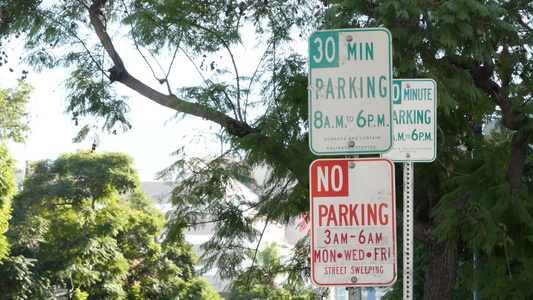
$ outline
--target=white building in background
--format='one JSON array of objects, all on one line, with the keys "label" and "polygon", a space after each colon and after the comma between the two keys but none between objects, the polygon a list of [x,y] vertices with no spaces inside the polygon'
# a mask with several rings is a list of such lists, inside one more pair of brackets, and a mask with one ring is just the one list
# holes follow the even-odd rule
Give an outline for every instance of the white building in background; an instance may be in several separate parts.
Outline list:
[{"label": "white building in background", "polygon": [[[296,242],[304,236],[297,223],[285,225],[278,223],[273,220],[269,220],[265,228],[266,217],[254,223],[253,227],[260,232],[264,231],[259,248],[261,250],[268,244],[274,242],[280,247],[280,254],[284,257],[289,257]],[[141,189],[145,190],[150,198],[156,205],[159,210],[166,213],[173,207],[170,201],[170,194],[173,188],[173,184],[168,182],[155,181],[141,182]],[[201,257],[200,245],[208,241],[213,235],[213,224],[207,224],[203,227],[191,228],[185,233],[185,241],[194,246],[196,255]],[[208,280],[223,297],[227,294],[227,290],[231,282],[227,280],[221,280],[216,275],[217,269],[216,267],[201,276]],[[234,196],[244,197],[250,201],[259,198],[250,188],[237,181],[235,187],[227,193],[227,198],[230,199]],[[247,210],[247,214],[251,216],[258,213],[253,210]],[[250,245],[251,249],[257,247],[257,245]]]},{"label": "white building in background", "polygon": [[[269,219],[266,229],[265,226],[266,218],[263,218],[253,225],[256,230],[261,231],[265,230],[259,249],[263,249],[268,243],[274,242],[280,246],[280,252],[283,257],[289,257],[295,244],[309,232],[310,228],[303,223],[301,228],[298,219],[292,224],[281,224]],[[169,182],[153,181],[141,182],[141,189],[146,191],[159,210],[166,213],[173,207],[170,201],[170,194],[175,184]],[[185,241],[194,246],[195,252],[198,257],[202,254],[199,246],[209,240],[213,235],[213,225],[209,224],[204,227],[192,228],[185,233]],[[231,281],[227,280],[221,280],[216,276],[217,268],[215,267],[207,272],[202,276],[212,284],[222,297],[226,296]],[[250,188],[241,183],[237,183],[233,190],[228,192],[227,196],[229,200],[236,195],[243,197],[251,201],[259,197]],[[388,288],[382,288],[368,289],[362,288],[362,300],[371,300],[380,299],[388,290]],[[344,287],[331,288],[327,300],[348,300],[348,293]],[[249,209],[248,214],[252,215],[258,212]],[[251,249],[257,247],[257,245],[250,245]]]}]

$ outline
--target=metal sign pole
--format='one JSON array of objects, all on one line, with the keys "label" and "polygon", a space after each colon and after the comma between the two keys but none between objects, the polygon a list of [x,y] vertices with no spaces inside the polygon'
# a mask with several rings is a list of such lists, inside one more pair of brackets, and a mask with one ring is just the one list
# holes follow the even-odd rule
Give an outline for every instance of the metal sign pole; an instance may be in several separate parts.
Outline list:
[{"label": "metal sign pole", "polygon": [[413,199],[414,193],[412,192],[413,184],[414,170],[412,162],[405,162],[403,165],[403,174],[404,192],[403,197],[404,201],[403,216],[403,299],[412,299],[413,283],[413,211]]},{"label": "metal sign pole", "polygon": [[361,291],[361,287],[350,287],[346,288],[348,291],[348,300],[361,300],[362,298]]}]

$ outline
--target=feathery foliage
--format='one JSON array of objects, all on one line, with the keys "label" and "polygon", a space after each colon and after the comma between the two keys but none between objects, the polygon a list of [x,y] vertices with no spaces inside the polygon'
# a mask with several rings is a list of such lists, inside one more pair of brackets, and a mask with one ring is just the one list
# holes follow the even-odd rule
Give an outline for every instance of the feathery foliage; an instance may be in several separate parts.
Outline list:
[{"label": "feathery foliage", "polygon": [[194,267],[197,262],[192,247],[184,244],[183,240],[161,245],[159,239],[166,221],[165,215],[158,211],[144,193],[139,190],[139,178],[133,167],[133,158],[121,153],[110,153],[98,154],[91,151],[80,151],[74,154],[65,154],[53,161],[45,160],[33,163],[24,182],[24,190],[17,195],[13,204],[13,217],[8,235],[13,246],[8,269],[2,270],[7,276],[0,278],[0,286],[8,299],[37,299],[64,289],[67,296],[82,299],[168,299],[203,295],[208,299],[219,299],[218,295],[208,283],[196,277]]},{"label": "feathery foliage", "polygon": [[[527,271],[533,260],[526,250],[532,247],[531,166],[531,146],[533,138],[532,70],[533,10],[529,0],[416,0],[242,1],[68,0],[49,2],[8,0],[0,4],[2,46],[20,34],[28,51],[25,61],[37,68],[69,67],[73,74],[66,88],[70,91],[68,111],[74,116],[93,116],[107,120],[103,129],[128,128],[127,99],[112,91],[120,84],[155,102],[187,115],[199,117],[217,124],[212,131],[224,146],[218,157],[203,160],[181,156],[166,170],[168,178],[180,178],[174,196],[175,210],[170,221],[168,240],[181,240],[185,227],[208,221],[216,222],[215,237],[205,245],[206,266],[219,265],[222,277],[237,276],[248,242],[257,242],[262,233],[252,226],[259,216],[285,223],[308,210],[308,166],[314,158],[307,147],[306,82],[305,58],[293,49],[294,41],[307,38],[316,29],[386,27],[392,32],[394,78],[433,78],[438,85],[438,157],[434,163],[416,165],[415,190],[416,212],[415,237],[427,250],[426,279],[422,293],[425,299],[452,299],[454,295],[478,290],[484,298],[531,298],[531,290],[525,287],[531,276]],[[228,188],[258,165],[270,170],[264,184],[254,190],[259,197],[253,201],[239,197],[225,197]],[[184,87],[178,78],[182,60],[194,63],[200,83]],[[256,61],[240,63],[247,55],[236,54],[246,43],[245,39],[255,40],[261,54]],[[94,127],[84,126],[78,138],[82,138]],[[75,192],[75,201],[82,201],[84,190]],[[489,134],[488,126],[498,124],[496,132]],[[255,68],[245,73],[243,65]],[[398,210],[402,199],[398,197]]]}]

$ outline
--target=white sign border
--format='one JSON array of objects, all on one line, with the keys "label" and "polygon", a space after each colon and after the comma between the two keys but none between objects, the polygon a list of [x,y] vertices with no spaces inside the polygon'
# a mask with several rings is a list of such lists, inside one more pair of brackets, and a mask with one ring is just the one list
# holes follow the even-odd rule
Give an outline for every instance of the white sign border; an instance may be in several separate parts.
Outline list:
[{"label": "white sign border", "polygon": [[365,154],[380,154],[385,153],[391,150],[393,146],[393,141],[394,135],[392,115],[393,115],[392,94],[393,70],[393,59],[392,34],[387,28],[381,27],[377,27],[373,28],[360,28],[344,29],[322,30],[311,33],[311,36],[319,32],[339,32],[339,34],[344,33],[355,32],[378,31],[386,32],[389,37],[388,49],[389,55],[389,62],[388,60],[389,67],[388,86],[390,106],[389,115],[389,120],[390,124],[389,127],[390,139],[388,149],[370,150],[365,151],[357,150],[319,151],[313,148],[313,135],[312,122],[313,118],[312,113],[312,91],[309,87],[312,87],[311,77],[312,79],[312,70],[310,62],[310,52],[308,49],[308,107],[309,137],[309,147],[312,153],[316,155],[342,155]]},{"label": "white sign border", "polygon": [[[350,286],[368,287],[379,286],[379,287],[392,286],[397,281],[398,275],[398,270],[396,230],[396,200],[395,167],[394,162],[386,158],[376,157],[374,158],[350,158],[328,159],[318,159],[312,162],[309,167],[310,181],[311,185],[310,192],[310,208],[309,215],[310,219],[311,251],[311,280],[315,285],[327,287]],[[312,194],[312,169],[314,164],[318,162],[322,162],[324,161],[345,161],[349,162],[374,161],[387,161],[391,167],[391,172],[392,210],[392,233],[391,237],[393,238],[392,245],[394,258],[393,271],[393,279],[389,282],[383,282],[361,283],[356,282],[322,283],[317,282],[313,272],[315,268],[313,259],[314,251],[315,225],[313,213],[313,200],[314,198]]]},{"label": "white sign border", "polygon": [[[433,140],[433,154],[432,158],[427,159],[421,158],[417,158],[416,155],[403,159],[399,159],[392,156],[398,151],[394,143],[393,146],[389,152],[381,154],[381,157],[387,158],[395,162],[399,163],[408,162],[427,163],[435,161],[437,154],[437,116],[437,85],[436,81],[430,78],[418,78],[414,79],[401,78],[397,79],[393,79],[393,86],[395,81],[406,82],[424,82],[428,81],[433,83],[434,87],[433,91],[434,91],[433,109],[432,114],[433,120],[433,129],[432,133],[434,137]],[[393,125],[393,138],[397,136],[397,125]],[[393,113],[394,111],[394,103],[393,106]]]}]

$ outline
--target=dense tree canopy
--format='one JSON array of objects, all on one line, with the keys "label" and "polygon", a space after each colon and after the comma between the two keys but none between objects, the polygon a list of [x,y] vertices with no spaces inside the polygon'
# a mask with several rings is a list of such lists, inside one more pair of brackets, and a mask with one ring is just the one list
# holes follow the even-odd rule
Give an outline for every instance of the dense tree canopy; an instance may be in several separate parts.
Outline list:
[{"label": "dense tree canopy", "polygon": [[32,89],[32,87],[23,81],[19,81],[19,85],[15,88],[10,88],[4,89],[0,86],[0,265],[7,256],[9,251],[9,245],[4,234],[8,228],[8,221],[11,216],[11,201],[17,190],[15,175],[15,162],[6,144],[7,141],[18,142],[24,142],[28,132],[29,128],[27,124],[28,120],[27,106]]},{"label": "dense tree canopy", "polygon": [[165,222],[165,215],[158,210],[147,196],[139,190],[139,179],[136,172],[132,167],[133,159],[121,153],[111,153],[97,154],[91,151],[81,151],[75,154],[65,154],[54,161],[44,160],[32,164],[24,182],[24,189],[15,198],[13,204],[13,216],[8,233],[13,251],[1,271],[0,288],[3,292],[4,299],[48,299],[53,294],[64,294],[70,299],[219,299],[218,294],[206,280],[196,277],[194,267],[197,262],[192,246],[185,245],[183,240],[176,240],[162,245],[159,241]]},{"label": "dense tree canopy", "polygon": [[7,257],[9,250],[9,244],[4,234],[8,228],[8,221],[11,217],[11,200],[16,192],[15,171],[15,164],[10,152],[4,143],[0,143],[0,168],[1,172],[0,183],[0,262]]},{"label": "dense tree canopy", "polygon": [[[127,100],[113,92],[120,83],[146,98],[185,114],[196,116],[221,125],[221,135],[226,145],[223,155],[210,161],[180,160],[166,170],[169,175],[174,174],[183,184],[175,190],[174,199],[178,207],[169,237],[179,236],[179,229],[186,225],[180,216],[187,217],[189,226],[210,219],[216,224],[216,236],[205,245],[207,266],[214,263],[224,266],[222,276],[236,276],[246,247],[242,247],[245,241],[255,241],[258,233],[250,227],[252,220],[243,216],[242,206],[253,207],[269,219],[286,222],[308,209],[308,166],[314,158],[307,147],[307,93],[306,58],[290,49],[300,33],[304,41],[312,30],[330,28],[385,27],[391,31],[393,40],[394,76],[398,78],[432,78],[438,83],[439,145],[437,161],[416,166],[416,206],[415,238],[423,245],[428,257],[425,272],[424,299],[451,299],[454,292],[464,295],[478,289],[483,298],[531,298],[531,254],[533,225],[531,196],[532,92],[532,6],[530,1],[470,0],[423,1],[419,0],[348,1],[232,1],[68,0],[52,2],[6,0],[0,4],[0,33],[5,43],[18,37],[24,39],[27,51],[26,61],[38,68],[69,67],[72,73],[67,83],[69,110],[73,118],[92,116],[104,118],[103,130],[128,129]],[[258,164],[268,166],[271,171],[261,190],[259,203],[245,203],[246,199],[221,200],[232,178],[240,178]],[[242,75],[236,51],[250,35],[264,47],[255,72]],[[197,86],[182,86],[177,78],[181,66],[175,63],[179,57],[185,57],[197,65],[202,82]],[[134,72],[138,61],[145,61],[152,78],[143,78]],[[489,123],[497,123],[496,131],[480,130]],[[295,275],[305,279],[306,271],[295,266]],[[306,251],[304,246],[295,256],[295,262],[307,262],[297,255]],[[244,156],[245,160],[230,159],[232,155]],[[224,60],[229,62],[227,67],[217,68]],[[399,227],[402,217],[400,209],[397,213]],[[80,136],[86,134],[90,127],[84,127]]]}]

